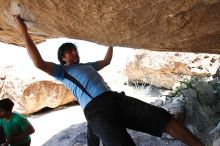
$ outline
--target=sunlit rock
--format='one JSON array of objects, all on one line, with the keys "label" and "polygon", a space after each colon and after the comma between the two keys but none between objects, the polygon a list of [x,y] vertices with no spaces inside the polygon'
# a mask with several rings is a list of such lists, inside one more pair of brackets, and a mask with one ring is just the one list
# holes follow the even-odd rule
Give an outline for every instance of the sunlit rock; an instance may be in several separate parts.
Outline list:
[{"label": "sunlit rock", "polygon": [[56,81],[51,77],[45,73],[33,67],[24,67],[23,65],[22,69],[19,67],[8,66],[1,70],[2,75],[3,73],[5,78],[1,78],[0,87],[0,99],[4,98],[8,98],[12,99],[15,103],[15,105],[14,110],[18,112],[26,115],[29,114],[36,112],[46,107],[53,108],[75,101],[75,99],[68,89],[65,88],[61,83]]},{"label": "sunlit rock", "polygon": [[13,25],[13,20],[12,15],[20,14],[25,21],[28,27],[30,33],[36,43],[41,42],[49,38],[55,38],[64,37],[89,41],[104,45],[113,45],[134,48],[142,48],[151,50],[170,51],[195,52],[220,53],[220,0],[190,0],[178,1],[168,0],[164,1],[158,0],[113,0],[109,1],[103,0],[86,1],[82,0],[62,0],[64,1],[56,0],[31,1],[25,0],[0,0],[0,41],[11,44],[23,45],[22,37],[18,34]]},{"label": "sunlit rock", "polygon": [[165,88],[170,89],[178,85],[180,80],[193,76],[199,76],[210,77],[216,75],[220,66],[220,55],[194,54],[196,53],[185,53],[163,52],[157,52],[153,51],[137,50],[135,57],[131,58],[126,67],[125,72],[129,80],[140,83],[145,83]]}]

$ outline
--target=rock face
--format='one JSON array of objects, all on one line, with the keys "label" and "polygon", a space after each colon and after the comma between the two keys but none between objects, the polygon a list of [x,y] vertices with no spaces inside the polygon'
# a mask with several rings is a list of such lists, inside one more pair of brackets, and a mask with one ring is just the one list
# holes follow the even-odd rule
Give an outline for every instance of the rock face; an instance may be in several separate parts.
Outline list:
[{"label": "rock face", "polygon": [[75,101],[75,99],[68,89],[67,89],[60,83],[54,80],[53,78],[37,69],[33,67],[24,67],[22,68],[26,70],[25,71],[20,69],[20,67],[7,66],[2,70],[1,71],[2,76],[0,79],[0,99],[4,98],[8,98],[12,99],[15,103],[15,107],[12,109],[22,114],[27,115],[38,111],[46,107],[55,108],[61,105],[62,105]]},{"label": "rock face", "polygon": [[[87,146],[86,136],[87,124],[88,123],[82,123],[80,124],[74,125],[66,129],[65,129],[47,141],[43,146],[83,146]],[[156,137],[146,134],[139,132],[134,131],[132,130],[128,130],[129,134],[130,134],[134,141],[137,146],[168,146],[166,145],[173,146],[185,146],[184,144],[176,140],[167,138],[160,138]]]},{"label": "rock face", "polygon": [[142,50],[137,50],[133,58],[130,58],[130,62],[126,65],[125,72],[129,80],[141,83],[151,84],[155,86],[164,88],[171,89],[177,85],[178,85],[179,81],[185,78],[193,76],[202,76],[206,77],[215,76],[217,72],[220,67],[220,55],[199,54],[191,53],[185,53],[163,52],[158,52]]},{"label": "rock face", "polygon": [[168,51],[201,52],[214,53],[220,53],[220,0],[186,0],[178,1],[168,0],[164,1],[158,0],[113,0],[109,1],[103,0],[95,0],[91,1],[77,0],[72,1],[70,0],[52,0],[36,1],[18,0],[14,1],[10,0],[2,0],[0,3],[0,41],[11,44],[22,46],[21,36],[19,36],[13,26],[12,14],[20,14],[27,24],[31,35],[35,42],[38,43],[50,38],[64,37],[89,41],[104,45],[113,45],[134,48],[141,48],[153,50]]}]

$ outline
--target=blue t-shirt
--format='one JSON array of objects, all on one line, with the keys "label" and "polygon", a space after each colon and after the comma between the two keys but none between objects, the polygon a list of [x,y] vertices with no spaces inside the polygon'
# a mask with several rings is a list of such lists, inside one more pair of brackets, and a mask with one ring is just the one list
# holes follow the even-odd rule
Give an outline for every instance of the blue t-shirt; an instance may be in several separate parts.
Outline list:
[{"label": "blue t-shirt", "polygon": [[53,66],[53,71],[52,76],[56,79],[60,81],[64,84],[64,86],[68,88],[71,92],[77,99],[83,109],[86,107],[86,106],[92,99],[77,86],[71,81],[65,78],[64,77],[64,71],[65,71],[70,75],[72,76],[81,83],[81,84],[93,98],[94,98],[103,93],[111,90],[110,88],[97,71],[99,70],[99,67],[98,62],[94,62],[92,63],[88,63],[82,64],[82,63],[66,66],[55,64]]}]

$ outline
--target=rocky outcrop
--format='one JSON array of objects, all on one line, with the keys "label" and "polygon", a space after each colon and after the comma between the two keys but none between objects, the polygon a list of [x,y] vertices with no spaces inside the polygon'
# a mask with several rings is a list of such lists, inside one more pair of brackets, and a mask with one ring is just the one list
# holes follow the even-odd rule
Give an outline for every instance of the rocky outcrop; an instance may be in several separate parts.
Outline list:
[{"label": "rocky outcrop", "polygon": [[126,67],[125,72],[129,80],[141,83],[145,83],[153,85],[159,87],[170,89],[178,85],[180,80],[193,76],[199,76],[208,77],[216,75],[220,66],[220,55],[216,55],[200,54],[190,53],[158,52],[142,50],[137,50],[135,57],[131,58]]},{"label": "rocky outcrop", "polygon": [[12,14],[20,14],[27,24],[31,35],[36,43],[52,38],[64,37],[89,41],[104,45],[113,45],[134,48],[141,48],[153,50],[168,51],[200,52],[215,53],[220,53],[220,0],[188,0],[178,1],[168,0],[164,1],[158,0],[110,0],[112,1],[100,0],[87,1],[81,0],[62,0],[64,1],[56,0],[33,1],[21,0],[0,0],[0,41],[11,44],[15,44],[21,46],[23,45],[21,36],[17,34],[16,30],[13,26]]},{"label": "rocky outcrop", "polygon": [[[82,123],[80,124],[74,125],[66,129],[65,129],[56,135],[54,136],[44,144],[42,145],[45,146],[87,146],[86,136],[87,124],[88,123]],[[184,146],[184,144],[176,140],[167,138],[160,138],[156,137],[146,134],[139,132],[137,132],[132,130],[128,130],[129,133],[133,139],[136,145],[141,146],[165,146],[169,145],[170,146]]]},{"label": "rocky outcrop", "polygon": [[33,67],[27,67],[23,66],[22,69],[19,67],[8,66],[3,69],[1,69],[0,88],[0,99],[4,98],[8,98],[12,99],[15,103],[15,106],[13,110],[26,115],[36,112],[46,107],[53,108],[75,101],[75,99],[68,89],[65,88],[61,83],[54,80],[53,78],[37,69]]}]

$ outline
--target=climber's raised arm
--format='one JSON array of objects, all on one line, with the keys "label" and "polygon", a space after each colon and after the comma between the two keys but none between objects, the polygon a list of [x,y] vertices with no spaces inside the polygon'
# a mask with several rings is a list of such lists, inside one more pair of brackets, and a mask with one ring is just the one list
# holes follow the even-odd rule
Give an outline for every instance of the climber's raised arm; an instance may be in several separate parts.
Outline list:
[{"label": "climber's raised arm", "polygon": [[111,60],[112,60],[113,50],[113,46],[109,46],[105,56],[103,60],[98,61],[99,63],[99,70],[110,64]]},{"label": "climber's raised arm", "polygon": [[31,59],[36,67],[45,72],[49,74],[53,73],[52,72],[53,63],[44,61],[39,52],[36,46],[28,33],[27,27],[26,24],[25,24],[23,19],[18,15],[14,15],[13,18],[14,16],[15,23],[18,30],[21,34],[24,40],[25,46],[26,44],[27,51]]}]

